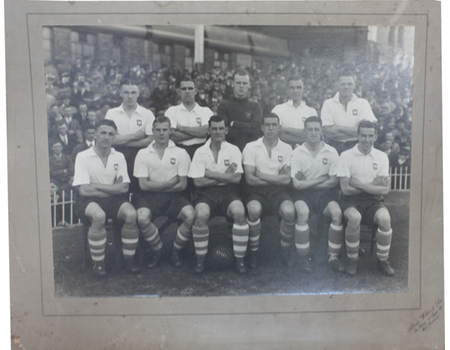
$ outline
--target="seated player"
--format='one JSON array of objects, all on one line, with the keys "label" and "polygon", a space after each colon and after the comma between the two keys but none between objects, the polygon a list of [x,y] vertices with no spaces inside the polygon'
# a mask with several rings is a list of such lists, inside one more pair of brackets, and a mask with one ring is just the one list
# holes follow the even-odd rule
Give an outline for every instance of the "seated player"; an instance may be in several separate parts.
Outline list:
[{"label": "seated player", "polygon": [[293,151],[291,159],[291,173],[294,189],[293,194],[297,216],[297,221],[295,227],[295,238],[297,251],[301,258],[301,265],[304,271],[312,272],[309,256],[310,248],[310,228],[308,224],[310,213],[314,212],[319,215],[318,223],[321,219],[322,214],[332,219],[328,231],[328,263],[334,271],[343,271],[343,267],[339,260],[339,256],[343,239],[342,213],[338,203],[339,197],[338,179],[336,175],[336,168],[339,156],[334,148],[321,141],[322,129],[321,119],[317,117],[310,117],[305,120],[304,127],[307,141]]},{"label": "seated player", "polygon": [[243,151],[243,161],[245,181],[243,188],[243,196],[248,212],[248,222],[250,230],[249,241],[248,263],[253,269],[258,264],[256,253],[259,247],[261,228],[261,216],[266,215],[278,215],[282,218],[280,228],[282,239],[282,244],[286,241],[285,237],[292,238],[294,233],[295,211],[292,199],[288,193],[290,182],[290,168],[289,163],[292,151],[291,146],[278,138],[280,127],[279,118],[274,112],[263,117],[261,128],[263,132],[263,137],[246,145]]},{"label": "seated player", "polygon": [[389,212],[385,206],[383,196],[390,192],[389,162],[387,155],[383,152],[374,148],[373,145],[377,136],[377,127],[375,123],[365,120],[360,122],[357,129],[358,137],[357,145],[341,154],[337,169],[342,194],[341,199],[341,207],[347,224],[345,232],[345,237],[348,261],[345,266],[345,273],[352,275],[357,274],[357,268],[360,240],[360,224],[372,225],[375,223],[378,227],[376,234],[377,260],[377,267],[380,272],[389,276],[395,273],[388,260],[392,236],[391,220]]},{"label": "seated player", "polygon": [[171,123],[168,117],[160,116],[153,123],[153,132],[155,139],[148,147],[139,151],[136,157],[134,168],[134,176],[138,178],[141,191],[134,196],[134,201],[137,211],[137,220],[141,233],[145,240],[152,248],[154,253],[147,267],[152,268],[158,265],[161,255],[163,245],[159,235],[158,228],[152,223],[152,219],[164,215],[173,220],[179,219],[183,223],[179,226],[173,246],[172,262],[175,267],[182,267],[180,252],[189,241],[192,235],[191,231],[195,216],[195,211],[190,202],[190,195],[186,190],[187,180],[190,164],[190,158],[186,151],[176,146],[174,142],[169,139],[171,132]]},{"label": "seated player", "polygon": [[239,189],[238,185],[241,179],[243,171],[241,162],[243,157],[237,147],[225,141],[228,129],[223,118],[219,116],[212,116],[209,121],[209,129],[210,139],[195,152],[189,173],[189,177],[193,179],[196,189],[194,197],[194,203],[196,214],[195,222],[192,229],[195,249],[197,257],[196,273],[201,274],[204,270],[204,262],[208,250],[209,234],[208,219],[213,216],[224,215],[232,219],[234,223],[232,229],[233,250],[236,258],[236,270],[241,274],[248,272],[244,260],[247,248],[249,233],[249,227],[246,221],[244,206],[239,196]]},{"label": "seated player", "polygon": [[77,155],[75,165],[75,172],[73,186],[78,186],[79,197],[76,202],[76,213],[85,222],[89,222],[88,239],[92,259],[94,263],[93,271],[97,275],[102,276],[107,275],[104,262],[107,233],[105,229],[105,222],[109,217],[123,223],[121,238],[126,271],[132,273],[140,271],[133,261],[139,238],[139,231],[136,221],[137,214],[135,209],[127,199],[128,195],[129,180],[126,161],[122,153],[116,151],[111,147],[115,139],[117,128],[114,122],[110,120],[102,120],[97,124],[95,136],[95,145]]}]

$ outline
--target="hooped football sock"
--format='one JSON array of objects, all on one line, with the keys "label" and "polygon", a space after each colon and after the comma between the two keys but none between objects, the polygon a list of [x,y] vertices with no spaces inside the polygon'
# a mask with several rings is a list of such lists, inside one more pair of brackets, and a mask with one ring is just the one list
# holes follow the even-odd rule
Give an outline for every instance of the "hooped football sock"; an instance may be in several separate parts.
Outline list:
[{"label": "hooped football sock", "polygon": [[302,257],[308,256],[310,249],[310,229],[308,225],[309,224],[303,225],[297,225],[296,223],[295,228],[295,243],[296,249],[299,255]]},{"label": "hooped football sock", "polygon": [[107,234],[106,229],[99,230],[93,229],[95,228],[90,227],[88,231],[88,242],[92,259],[94,262],[103,261],[105,258],[105,250],[107,238]]},{"label": "hooped football sock", "polygon": [[151,246],[153,250],[158,250],[162,249],[163,244],[160,238],[158,228],[151,222],[149,222],[149,223],[140,227],[141,233],[145,240]]},{"label": "hooped football sock", "polygon": [[345,241],[348,259],[358,259],[359,255],[360,237],[360,232],[359,228],[356,230],[352,230],[347,224],[347,227],[345,231]]},{"label": "hooped football sock", "polygon": [[173,245],[174,249],[179,250],[183,249],[185,247],[189,240],[192,236],[192,230],[187,228],[187,227],[183,222],[178,228],[176,236]]},{"label": "hooped football sock", "polygon": [[252,251],[257,251],[259,247],[261,230],[261,221],[259,218],[257,221],[253,222],[249,221],[247,218],[247,222],[249,226],[249,250]]},{"label": "hooped football sock", "polygon": [[199,259],[204,258],[206,255],[208,251],[209,231],[209,227],[207,226],[203,227],[199,227],[194,225],[192,229],[195,251],[198,258]]},{"label": "hooped football sock", "polygon": [[233,250],[236,258],[243,258],[245,255],[249,238],[249,225],[247,224],[243,225],[239,225],[235,223],[233,224],[232,231]]},{"label": "hooped football sock", "polygon": [[331,255],[335,255],[335,256],[339,255],[342,247],[342,243],[344,238],[344,234],[343,225],[338,226],[331,223],[329,227],[328,236],[328,254]]},{"label": "hooped football sock", "polygon": [[387,260],[388,258],[391,244],[392,234],[392,229],[386,232],[382,231],[379,228],[376,233],[376,239],[377,253],[376,253],[378,260],[383,261]]},{"label": "hooped football sock", "polygon": [[287,223],[284,219],[282,219],[280,224],[281,244],[281,245],[283,249],[288,249],[292,245],[292,241],[294,237],[295,223],[295,222],[291,223]]},{"label": "hooped football sock", "polygon": [[124,224],[121,231],[122,250],[125,257],[125,258],[129,257],[133,257],[135,254],[136,249],[138,245],[139,239],[139,230],[137,226],[136,225],[132,225]]}]

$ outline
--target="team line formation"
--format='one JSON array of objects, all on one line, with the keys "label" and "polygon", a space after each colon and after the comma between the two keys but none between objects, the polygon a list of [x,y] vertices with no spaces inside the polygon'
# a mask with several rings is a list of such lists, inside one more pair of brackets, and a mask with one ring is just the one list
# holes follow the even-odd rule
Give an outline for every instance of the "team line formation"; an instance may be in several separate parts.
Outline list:
[{"label": "team line formation", "polygon": [[[277,214],[281,219],[279,229],[282,259],[288,263],[297,258],[302,272],[311,273],[309,217],[313,214],[325,217],[330,223],[328,229],[328,264],[333,271],[355,275],[357,271],[360,241],[360,224],[376,225],[376,245],[377,269],[384,275],[391,276],[395,273],[388,260],[392,237],[391,217],[382,197],[390,192],[389,158],[387,153],[374,147],[379,132],[376,118],[368,101],[355,95],[356,79],[351,72],[343,71],[338,78],[336,96],[324,101],[320,115],[303,100],[304,83],[301,77],[294,75],[287,79],[289,100],[274,107],[272,111],[263,115],[260,105],[247,97],[252,81],[246,70],[237,70],[232,77],[233,96],[219,105],[216,113],[196,102],[196,81],[189,77],[180,79],[176,87],[181,103],[156,116],[138,103],[140,85],[131,79],[123,80],[120,85],[121,105],[107,111],[103,120],[88,112],[81,130],[70,127],[73,123],[70,106],[64,116],[54,125],[55,133],[49,141],[51,183],[59,190],[72,188],[76,191],[75,212],[88,227],[88,243],[93,265],[93,274],[106,276],[105,255],[107,235],[105,224],[109,217],[122,225],[120,232],[125,271],[136,274],[142,268],[135,262],[135,252],[141,238],[151,249],[145,263],[149,269],[157,267],[161,259],[163,243],[153,220],[161,215],[179,223],[172,248],[171,261],[176,268],[183,266],[182,251],[193,238],[196,256],[195,273],[204,273],[210,232],[208,222],[214,216],[225,216],[232,222],[231,235],[236,271],[244,275],[249,268],[257,268],[262,217]],[[400,152],[398,156],[400,164],[407,162],[410,155]],[[131,203],[128,194],[133,193]]]}]

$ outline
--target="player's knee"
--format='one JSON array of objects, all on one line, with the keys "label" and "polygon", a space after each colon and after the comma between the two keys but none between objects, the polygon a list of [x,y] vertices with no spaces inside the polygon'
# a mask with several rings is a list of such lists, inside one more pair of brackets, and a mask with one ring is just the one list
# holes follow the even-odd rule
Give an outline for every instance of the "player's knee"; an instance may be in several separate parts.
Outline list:
[{"label": "player's knee", "polygon": [[307,221],[309,217],[310,212],[308,206],[304,203],[297,202],[295,206],[295,210],[297,215],[297,220],[302,221]]},{"label": "player's knee", "polygon": [[201,226],[205,226],[207,223],[209,219],[210,214],[209,210],[203,209],[196,209],[195,213],[196,213],[195,217],[195,221],[196,225]]},{"label": "player's knee", "polygon": [[136,224],[137,216],[137,214],[135,210],[130,208],[131,209],[127,209],[124,213],[124,224],[131,225]]},{"label": "player's knee", "polygon": [[354,228],[359,227],[361,222],[362,217],[360,213],[356,210],[350,210],[352,211],[347,211],[345,214],[346,220],[347,218],[347,225],[348,225]]},{"label": "player's knee", "polygon": [[259,218],[260,218],[262,210],[261,205],[257,202],[253,203],[249,203],[247,206],[248,214],[250,221],[255,221]]},{"label": "player's knee", "polygon": [[189,227],[191,227],[193,225],[195,218],[195,211],[193,207],[189,206],[183,208],[183,222]]},{"label": "player's knee", "polygon": [[330,210],[330,216],[333,224],[338,226],[342,224],[342,212],[339,210]]},{"label": "player's knee", "polygon": [[137,222],[139,226],[140,227],[144,227],[151,223],[151,218],[149,214],[148,213],[144,214],[144,213],[138,211],[137,216]]},{"label": "player's knee", "polygon": [[389,212],[385,209],[379,209],[376,213],[375,218],[375,222],[382,231],[389,231],[391,228],[391,220]]},{"label": "player's knee", "polygon": [[91,217],[92,223],[93,224],[98,226],[100,225],[104,225],[106,221],[106,214],[102,210],[98,210],[93,213]]}]

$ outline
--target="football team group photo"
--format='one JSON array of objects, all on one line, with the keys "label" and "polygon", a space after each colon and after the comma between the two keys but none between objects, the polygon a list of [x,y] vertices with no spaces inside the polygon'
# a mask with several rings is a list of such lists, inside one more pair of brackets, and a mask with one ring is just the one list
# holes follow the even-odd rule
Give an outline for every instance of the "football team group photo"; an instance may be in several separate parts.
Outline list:
[{"label": "football team group photo", "polygon": [[410,204],[413,91],[413,27],[193,26],[180,26],[121,26],[62,26],[44,27],[45,77],[55,292],[56,296],[125,296],[129,295],[196,296],[323,293],[398,292],[408,291],[409,208]]}]

